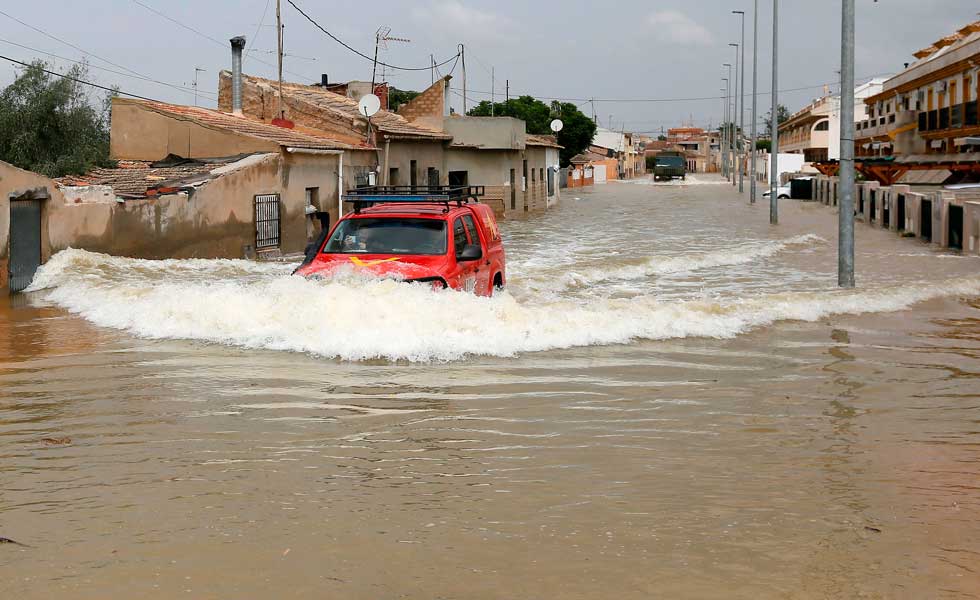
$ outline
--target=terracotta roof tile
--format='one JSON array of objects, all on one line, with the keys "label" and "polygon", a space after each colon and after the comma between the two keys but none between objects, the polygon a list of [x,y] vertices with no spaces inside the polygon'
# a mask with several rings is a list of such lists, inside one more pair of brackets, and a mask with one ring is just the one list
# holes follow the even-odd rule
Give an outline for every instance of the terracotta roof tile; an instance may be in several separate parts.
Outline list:
[{"label": "terracotta roof tile", "polygon": [[[318,109],[335,114],[351,121],[367,121],[358,111],[358,103],[352,99],[319,87],[287,82],[283,82],[283,98],[290,97],[301,100]],[[384,133],[400,138],[446,140],[451,139],[451,134],[408,121],[402,116],[390,111],[381,110],[371,118],[372,126]],[[278,82],[250,75],[243,75],[243,79],[252,83],[278,87]]]},{"label": "terracotta roof tile", "polygon": [[542,146],[558,148],[562,148],[562,146],[558,144],[555,136],[547,135],[527,134],[526,139],[526,144],[534,146]]},{"label": "terracotta roof tile", "polygon": [[247,136],[274,142],[284,146],[290,146],[314,149],[367,149],[366,145],[358,146],[340,141],[321,131],[304,128],[289,129],[265,123],[248,117],[235,115],[205,108],[134,99],[118,99],[114,101],[140,105],[159,113],[178,118],[189,120],[206,127],[216,128]]}]

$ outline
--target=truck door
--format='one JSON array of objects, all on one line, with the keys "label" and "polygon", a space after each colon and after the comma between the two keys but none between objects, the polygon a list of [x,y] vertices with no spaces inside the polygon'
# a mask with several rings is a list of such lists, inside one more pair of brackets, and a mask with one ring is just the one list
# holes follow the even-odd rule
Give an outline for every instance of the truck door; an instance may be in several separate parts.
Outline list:
[{"label": "truck door", "polygon": [[471,261],[474,267],[475,285],[475,289],[481,294],[487,293],[490,289],[490,280],[491,274],[489,253],[487,240],[481,238],[480,234],[472,216],[470,215],[465,215],[461,218],[466,228],[467,234],[471,244],[479,245],[482,250],[482,257],[476,261]]},{"label": "truck door", "polygon": [[453,227],[453,234],[454,254],[456,258],[457,265],[456,288],[465,291],[472,292],[476,290],[476,270],[479,266],[481,261],[477,260],[462,261],[458,260],[466,245],[470,243],[462,217],[458,217],[454,220]]}]

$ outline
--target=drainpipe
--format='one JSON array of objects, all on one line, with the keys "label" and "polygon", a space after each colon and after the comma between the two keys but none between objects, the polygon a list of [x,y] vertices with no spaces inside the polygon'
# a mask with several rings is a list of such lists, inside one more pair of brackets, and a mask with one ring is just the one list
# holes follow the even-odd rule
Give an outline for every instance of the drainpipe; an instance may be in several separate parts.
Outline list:
[{"label": "drainpipe", "polygon": [[230,40],[232,48],[232,113],[238,115],[242,115],[242,53],[246,44],[245,36],[236,36]]},{"label": "drainpipe", "polygon": [[389,160],[390,142],[390,138],[386,137],[385,140],[385,147],[383,165],[383,174],[382,180],[384,181],[384,185],[390,185],[389,176]]}]

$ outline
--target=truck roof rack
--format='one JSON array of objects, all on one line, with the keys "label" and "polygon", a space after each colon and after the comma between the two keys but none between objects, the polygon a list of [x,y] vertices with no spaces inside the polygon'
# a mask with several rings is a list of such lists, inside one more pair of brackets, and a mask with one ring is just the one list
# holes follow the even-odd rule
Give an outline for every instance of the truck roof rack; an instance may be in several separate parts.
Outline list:
[{"label": "truck roof rack", "polygon": [[344,201],[352,203],[355,213],[359,213],[361,208],[372,204],[387,203],[441,203],[446,205],[447,211],[450,203],[455,203],[460,206],[471,201],[478,202],[478,198],[485,195],[485,186],[452,185],[440,186],[394,186],[376,185],[374,186],[363,186],[348,190],[342,197]]}]

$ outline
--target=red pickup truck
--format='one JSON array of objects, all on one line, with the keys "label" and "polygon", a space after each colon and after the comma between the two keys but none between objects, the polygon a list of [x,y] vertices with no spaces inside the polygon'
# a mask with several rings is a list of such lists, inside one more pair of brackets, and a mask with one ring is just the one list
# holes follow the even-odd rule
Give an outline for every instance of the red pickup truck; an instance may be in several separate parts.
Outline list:
[{"label": "red pickup truck", "polygon": [[489,296],[506,284],[505,255],[499,230],[491,208],[476,201],[482,193],[482,186],[441,186],[437,188],[408,188],[389,186],[374,186],[349,191],[344,200],[354,204],[354,211],[347,214],[337,222],[328,235],[309,247],[304,262],[294,273],[307,277],[327,277],[343,268],[363,270],[380,277],[391,277],[410,282],[431,282],[435,287],[456,289]]}]

